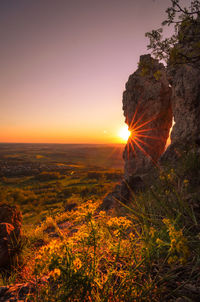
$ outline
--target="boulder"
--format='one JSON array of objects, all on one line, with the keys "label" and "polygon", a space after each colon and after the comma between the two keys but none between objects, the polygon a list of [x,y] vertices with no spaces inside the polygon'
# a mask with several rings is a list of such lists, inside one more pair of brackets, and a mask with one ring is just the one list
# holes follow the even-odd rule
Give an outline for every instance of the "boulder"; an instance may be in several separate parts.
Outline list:
[{"label": "boulder", "polygon": [[3,203],[0,203],[0,223],[4,223],[2,222],[8,223],[14,226],[16,236],[20,236],[21,234],[22,216],[22,215],[20,211],[17,206],[11,206],[7,204]]},{"label": "boulder", "polygon": [[17,208],[16,206],[10,206],[6,204],[0,204],[0,271],[9,271],[14,263],[16,259],[17,254],[18,254],[21,241],[22,237],[21,236],[21,227],[22,217],[20,212]]},{"label": "boulder", "polygon": [[142,190],[144,187],[144,183],[142,179],[138,176],[131,176],[133,177],[129,177],[129,182],[127,182],[124,178],[121,182],[121,183],[116,185],[113,191],[108,194],[107,194],[99,208],[99,210],[105,210],[107,211],[120,206],[122,204],[127,204],[129,201],[130,197],[134,191]]},{"label": "boulder", "polygon": [[6,223],[0,223],[0,268],[5,268],[10,262],[10,260],[14,244],[16,244],[15,239],[14,229],[13,225]]},{"label": "boulder", "polygon": [[116,185],[113,191],[108,194],[107,194],[99,208],[99,210],[107,210],[105,211],[111,210],[117,206],[119,200],[120,201],[125,203],[129,193],[127,188],[126,187],[124,182],[121,182],[121,184]]}]

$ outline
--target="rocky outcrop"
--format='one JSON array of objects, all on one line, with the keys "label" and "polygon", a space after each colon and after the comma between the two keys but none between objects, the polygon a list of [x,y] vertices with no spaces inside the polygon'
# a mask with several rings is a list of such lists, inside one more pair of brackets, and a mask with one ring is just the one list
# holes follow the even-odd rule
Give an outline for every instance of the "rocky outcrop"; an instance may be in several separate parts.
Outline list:
[{"label": "rocky outcrop", "polygon": [[14,206],[10,206],[6,204],[0,204],[0,272],[4,271],[8,272],[9,271],[16,260],[16,257],[19,251],[19,249],[21,242],[22,237],[21,230],[22,217],[20,211]]},{"label": "rocky outcrop", "polygon": [[[125,121],[128,125],[131,132],[123,156],[125,162],[124,175],[124,179],[121,185],[117,186],[113,192],[106,196],[103,203],[105,208],[109,208],[109,205],[113,204],[113,200],[125,201],[130,199],[130,194],[131,190],[136,191],[144,188],[152,183],[153,171],[152,167],[162,165],[167,160],[171,165],[176,164],[176,160],[182,154],[195,146],[199,151],[200,141],[200,56],[199,48],[200,16],[190,22],[184,23],[181,25],[178,37],[178,41],[171,50],[167,68],[149,55],[144,55],[140,57],[138,68],[129,78],[126,84],[126,89],[123,95],[123,108],[125,117]],[[165,150],[169,132],[174,119],[174,125],[171,134],[171,145]]]},{"label": "rocky outcrop", "polygon": [[187,150],[193,148],[195,144],[196,146],[200,145],[200,119],[199,121],[200,113],[200,69],[199,69],[187,64],[183,64],[176,67],[168,67],[168,76],[170,83],[172,87],[172,99],[171,97],[173,115],[174,121],[174,125],[171,134],[171,144],[161,158],[161,163],[167,160],[172,162],[179,157],[183,150]]},{"label": "rocky outcrop", "polygon": [[171,52],[167,68],[167,76],[172,88],[172,96],[171,98],[173,115],[175,124],[174,124],[171,135],[171,144],[162,157],[161,162],[165,160],[172,161],[178,157],[183,150],[187,150],[200,145],[200,123],[199,119],[200,113],[200,50],[199,46],[200,24],[200,15],[198,17],[180,25],[178,36],[178,43],[175,44]]},{"label": "rocky outcrop", "polygon": [[172,104],[174,120],[175,124],[172,130],[171,137],[171,145],[178,142],[191,143],[191,141],[199,141],[200,139],[200,82],[200,70],[186,64],[185,64],[176,68],[169,68],[168,72],[170,81],[172,86]]},{"label": "rocky outcrop", "polygon": [[166,143],[172,123],[171,90],[166,75],[165,69],[163,65],[149,55],[144,55],[140,57],[138,68],[135,73],[130,76],[126,85],[126,89],[123,95],[123,107],[125,118],[125,122],[128,124],[131,135],[128,141],[124,152],[125,168],[125,179],[129,182],[130,177],[146,174],[150,168],[157,163],[158,160],[165,149]]},{"label": "rocky outcrop", "polygon": [[101,209],[108,209],[113,208],[118,200],[122,201],[124,204],[128,201],[132,190],[138,190],[143,189],[145,176],[149,171],[153,167],[157,164],[158,160],[165,150],[166,143],[172,123],[171,89],[167,78],[164,65],[160,63],[149,55],[142,55],[140,59],[137,70],[130,76],[126,85],[126,89],[123,94],[123,106],[125,121],[128,124],[131,134],[124,151],[123,156],[125,162],[124,175],[124,179],[121,184],[116,186],[113,192],[107,195],[103,201]]}]

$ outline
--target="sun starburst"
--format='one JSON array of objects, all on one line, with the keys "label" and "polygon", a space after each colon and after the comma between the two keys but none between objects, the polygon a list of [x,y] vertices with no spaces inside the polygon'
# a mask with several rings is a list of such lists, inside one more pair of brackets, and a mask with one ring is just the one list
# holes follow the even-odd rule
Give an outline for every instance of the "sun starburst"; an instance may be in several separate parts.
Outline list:
[{"label": "sun starburst", "polygon": [[127,125],[126,125],[120,129],[119,132],[119,136],[125,143],[127,141],[131,134],[131,131],[129,130]]},{"label": "sun starburst", "polygon": [[145,141],[144,140],[145,138],[149,139],[158,140],[159,138],[155,136],[147,134],[150,132],[152,133],[152,132],[155,128],[150,127],[150,125],[153,121],[157,119],[158,116],[154,116],[149,119],[145,121],[144,118],[145,114],[145,110],[138,118],[138,107],[137,107],[130,124],[129,130],[131,134],[129,137],[127,144],[127,147],[128,157],[131,149],[132,150],[136,157],[136,147],[152,160],[154,164],[156,164],[155,160],[152,157],[147,150],[151,150],[153,146]]}]

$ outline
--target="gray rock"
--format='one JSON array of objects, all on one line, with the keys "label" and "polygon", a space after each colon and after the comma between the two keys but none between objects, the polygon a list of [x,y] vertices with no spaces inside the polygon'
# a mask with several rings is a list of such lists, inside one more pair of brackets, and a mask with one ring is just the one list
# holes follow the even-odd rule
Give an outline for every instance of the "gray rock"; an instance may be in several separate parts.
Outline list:
[{"label": "gray rock", "polygon": [[[104,206],[109,207],[114,207],[114,201],[117,198],[123,201],[130,198],[132,189],[134,191],[143,190],[145,186],[151,185],[152,179],[157,176],[153,168],[163,164],[166,160],[171,165],[175,164],[185,151],[196,148],[200,151],[200,69],[199,48],[192,39],[194,33],[200,33],[200,16],[188,26],[181,27],[183,39],[179,39],[178,43],[174,45],[174,50],[180,51],[184,56],[181,56],[176,63],[173,58],[173,51],[169,60],[167,68],[149,55],[144,55],[140,57],[138,68],[129,78],[126,84],[126,89],[123,94],[123,108],[125,119],[131,133],[123,154],[123,158],[125,162],[124,173],[124,181],[113,192],[106,196],[103,202]],[[170,145],[165,152],[166,145],[173,118],[175,123],[172,130]],[[182,60],[186,55],[190,60]],[[190,54],[197,59],[190,59]]]},{"label": "gray rock", "polygon": [[[171,98],[173,115],[175,124],[174,124],[171,135],[171,146],[166,151],[162,158],[162,161],[166,159],[173,161],[181,152],[181,150],[189,150],[200,146],[200,65],[199,48],[196,44],[195,37],[197,38],[200,32],[200,16],[195,20],[191,24],[180,28],[179,36],[184,38],[179,39],[178,43],[174,45],[174,49],[171,53],[167,68],[167,76],[172,88],[172,96]],[[180,53],[180,55],[174,60],[174,53]]]},{"label": "gray rock", "polygon": [[128,124],[131,135],[126,146],[123,157],[125,161],[125,178],[126,180],[135,175],[144,174],[155,165],[165,149],[166,143],[172,123],[171,90],[166,74],[164,65],[160,63],[149,55],[144,55],[140,57],[139,66],[135,73],[130,76],[126,85],[126,89],[123,95],[123,107],[125,118],[125,122]]},{"label": "gray rock", "polygon": [[185,143],[193,141],[200,141],[200,70],[186,64],[184,64],[180,66],[172,67],[168,68],[168,75],[171,82],[172,88],[172,107],[174,120],[175,124],[172,131],[171,136],[171,145],[181,141]]}]

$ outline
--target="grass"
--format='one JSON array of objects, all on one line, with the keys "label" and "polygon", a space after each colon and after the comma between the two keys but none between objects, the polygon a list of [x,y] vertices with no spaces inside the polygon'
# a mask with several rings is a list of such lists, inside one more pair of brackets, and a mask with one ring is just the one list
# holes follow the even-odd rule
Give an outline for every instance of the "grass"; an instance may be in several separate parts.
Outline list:
[{"label": "grass", "polygon": [[[77,210],[69,214],[68,220],[78,225],[78,230],[72,237],[68,236],[60,241],[53,241],[42,249],[36,258],[35,273],[39,277],[45,274],[49,275],[49,280],[45,287],[41,287],[39,296],[45,301],[156,301],[173,299],[184,297],[189,301],[193,301],[195,294],[187,290],[192,285],[196,284],[200,277],[199,268],[200,261],[199,256],[200,249],[199,236],[199,222],[195,214],[191,191],[195,189],[184,173],[188,170],[188,162],[190,174],[193,174],[192,168],[197,172],[196,160],[188,158],[188,161],[184,161],[187,168],[186,170],[181,164],[182,170],[164,169],[157,180],[150,189],[137,195],[132,192],[132,203],[124,206],[124,216],[117,216],[103,212],[96,213],[97,204],[93,203],[82,205]],[[59,224],[59,216],[55,219]]]},{"label": "grass", "polygon": [[104,170],[99,174],[98,179],[92,179],[90,174],[88,179],[89,168],[85,166],[85,169],[81,168],[80,176],[78,172],[76,178],[74,178],[74,174],[70,175],[63,175],[61,179],[57,180],[47,179],[39,181],[33,177],[27,177],[9,178],[5,180],[5,176],[0,183],[0,200],[10,204],[18,204],[21,208],[23,215],[25,225],[30,224],[36,224],[40,222],[48,212],[56,213],[62,210],[68,202],[71,197],[75,198],[80,204],[83,200],[92,198],[94,200],[104,196],[107,191],[111,190],[121,175],[118,171],[114,170],[116,177],[113,181],[108,179],[103,175],[108,175],[112,172],[113,174],[113,169],[108,169]]},{"label": "grass", "polygon": [[[175,167],[163,167],[154,183],[144,192],[137,193],[132,192],[132,201],[126,205],[119,202],[118,209],[108,212],[97,210],[102,200],[97,199],[78,202],[75,210],[50,213],[42,223],[27,233],[28,243],[24,257],[27,263],[16,276],[16,280],[26,281],[31,280],[36,284],[35,294],[30,298],[34,301],[102,301],[106,302],[119,301],[174,301],[178,298],[182,298],[188,301],[198,301],[200,275],[199,271],[200,261],[200,249],[199,198],[197,193],[200,188],[199,184],[200,158],[198,152],[189,152],[184,154]],[[71,195],[70,202],[74,201],[75,196]],[[106,186],[106,181],[102,184]],[[40,282],[45,278],[45,282]]]}]

